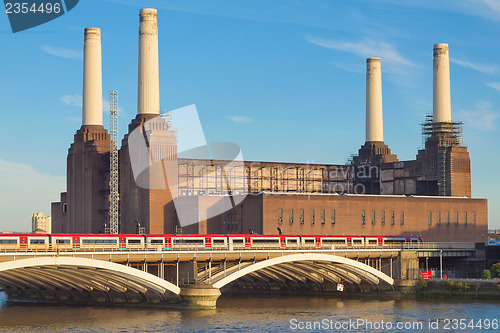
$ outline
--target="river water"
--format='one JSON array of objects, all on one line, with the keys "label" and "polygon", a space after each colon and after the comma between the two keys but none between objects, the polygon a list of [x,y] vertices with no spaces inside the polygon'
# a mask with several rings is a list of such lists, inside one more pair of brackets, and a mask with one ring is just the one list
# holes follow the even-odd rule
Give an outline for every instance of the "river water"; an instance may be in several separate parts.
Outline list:
[{"label": "river water", "polygon": [[206,332],[215,331],[246,332],[250,331],[263,332],[315,331],[346,332],[464,332],[500,331],[500,302],[494,302],[380,299],[373,297],[358,298],[354,297],[284,296],[242,296],[224,295],[219,299],[216,310],[182,310],[151,308],[95,307],[40,306],[32,305],[25,306],[6,304],[4,295],[0,291],[0,332]]}]

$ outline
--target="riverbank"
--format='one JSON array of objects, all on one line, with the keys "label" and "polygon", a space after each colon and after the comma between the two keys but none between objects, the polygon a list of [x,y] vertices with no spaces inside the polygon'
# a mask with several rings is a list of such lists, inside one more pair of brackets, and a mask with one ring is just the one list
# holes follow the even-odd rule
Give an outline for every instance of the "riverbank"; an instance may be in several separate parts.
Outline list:
[{"label": "riverbank", "polygon": [[454,299],[477,300],[495,300],[500,301],[500,280],[486,280],[474,279],[472,280],[418,280],[414,281],[410,284],[402,285],[396,287],[397,292],[407,297],[441,299]]}]

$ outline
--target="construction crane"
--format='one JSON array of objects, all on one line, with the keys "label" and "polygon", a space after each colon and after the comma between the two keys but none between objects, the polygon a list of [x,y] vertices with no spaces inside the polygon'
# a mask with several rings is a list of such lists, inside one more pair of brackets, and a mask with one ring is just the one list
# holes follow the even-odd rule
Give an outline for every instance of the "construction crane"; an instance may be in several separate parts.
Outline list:
[{"label": "construction crane", "polygon": [[112,89],[110,92],[110,181],[109,185],[110,189],[110,200],[109,216],[110,234],[119,234],[119,210],[118,165],[118,151],[117,147],[118,131],[118,91]]}]

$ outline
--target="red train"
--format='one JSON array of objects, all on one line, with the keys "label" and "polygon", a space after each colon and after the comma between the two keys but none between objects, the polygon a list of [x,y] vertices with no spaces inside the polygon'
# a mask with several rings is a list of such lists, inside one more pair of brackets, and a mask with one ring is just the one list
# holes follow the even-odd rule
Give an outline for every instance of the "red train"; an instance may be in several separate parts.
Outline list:
[{"label": "red train", "polygon": [[147,235],[135,234],[0,234],[0,251],[24,250],[41,251],[76,251],[89,249],[116,250],[181,250],[186,249],[223,250],[268,249],[281,249],[316,248],[321,249],[344,248],[350,249],[355,248],[370,248],[399,247],[403,244],[422,243],[422,238],[418,236],[389,236],[375,235],[371,236],[349,235],[270,235],[240,234],[175,235],[169,234],[151,234]]}]

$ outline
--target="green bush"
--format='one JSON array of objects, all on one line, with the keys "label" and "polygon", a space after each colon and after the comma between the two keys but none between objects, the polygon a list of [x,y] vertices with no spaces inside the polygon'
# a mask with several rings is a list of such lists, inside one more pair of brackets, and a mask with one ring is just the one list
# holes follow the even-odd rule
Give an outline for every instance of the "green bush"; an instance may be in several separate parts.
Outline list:
[{"label": "green bush", "polygon": [[483,270],[481,274],[481,278],[486,279],[491,279],[491,274],[490,270],[486,269],[484,270]]},{"label": "green bush", "polygon": [[500,278],[500,263],[499,263],[492,265],[492,268],[494,272],[494,277],[499,278]]},{"label": "green bush", "polygon": [[427,281],[423,279],[418,279],[413,288],[417,291],[423,290],[428,288],[428,283]]}]

